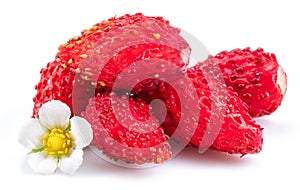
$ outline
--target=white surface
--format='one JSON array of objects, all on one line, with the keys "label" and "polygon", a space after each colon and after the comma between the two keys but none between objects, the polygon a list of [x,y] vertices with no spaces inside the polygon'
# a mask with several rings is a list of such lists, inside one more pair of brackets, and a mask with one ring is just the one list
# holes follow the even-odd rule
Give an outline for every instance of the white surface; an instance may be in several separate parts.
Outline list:
[{"label": "white surface", "polygon": [[[138,1],[115,0],[111,1],[39,1],[12,1],[0,1],[0,34],[1,70],[0,81],[1,85],[0,112],[0,144],[1,148],[0,161],[1,186],[11,189],[15,187],[25,189],[61,189],[82,188],[107,189],[113,187],[117,189],[153,189],[162,188],[225,189],[251,189],[263,187],[269,189],[275,188],[282,189],[299,189],[299,172],[300,168],[299,149],[300,144],[299,107],[299,54],[300,34],[299,23],[300,13],[297,1],[267,1],[253,0],[248,2],[238,1],[166,1],[162,0]],[[172,160],[158,167],[147,169],[125,169],[111,165],[97,158],[91,151],[87,150],[83,165],[75,175],[67,176],[59,173],[47,176],[41,176],[32,172],[26,162],[25,156],[26,152],[17,142],[17,131],[24,120],[30,117],[33,104],[31,100],[35,93],[34,86],[39,81],[39,71],[49,61],[53,60],[58,46],[66,41],[71,37],[79,34],[82,29],[89,28],[94,24],[115,15],[120,16],[126,13],[135,13],[141,12],[147,15],[162,16],[171,21],[172,25],[180,27],[193,34],[204,43],[211,53],[215,54],[220,51],[239,47],[243,48],[247,46],[254,48],[261,46],[267,51],[276,53],[278,60],[288,74],[288,90],[282,106],[272,115],[258,120],[264,128],[264,142],[263,151],[256,155],[248,155],[241,159],[235,156],[213,152],[208,152],[203,155],[198,155],[194,149],[187,149]]]}]

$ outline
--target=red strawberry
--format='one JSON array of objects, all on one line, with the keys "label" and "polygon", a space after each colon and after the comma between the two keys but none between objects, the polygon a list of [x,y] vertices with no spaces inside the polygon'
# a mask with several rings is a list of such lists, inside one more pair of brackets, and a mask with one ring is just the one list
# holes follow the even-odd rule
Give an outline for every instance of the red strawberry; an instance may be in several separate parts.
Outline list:
[{"label": "red strawberry", "polygon": [[[150,106],[138,99],[133,100],[132,98],[127,99],[126,96],[119,97],[112,93],[108,95],[98,95],[94,98],[90,99],[89,104],[86,109],[82,114],[91,124],[92,126],[94,137],[92,144],[104,154],[110,158],[116,160],[121,160],[127,163],[139,164],[150,163],[162,163],[170,158],[172,154],[170,145],[167,140],[167,136],[163,132],[162,128],[155,117],[151,117],[149,113]],[[130,110],[126,110],[126,104],[127,102]]]},{"label": "red strawberry", "polygon": [[[226,152],[233,154],[239,154],[244,155],[250,153],[258,153],[262,148],[262,129],[255,122],[247,112],[247,108],[234,91],[222,84],[222,75],[220,70],[207,62],[206,66],[198,64],[188,70],[187,74],[195,88],[185,85],[189,82],[183,80],[172,86],[165,84],[163,86],[165,90],[158,90],[151,95],[141,93],[140,97],[150,102],[154,99],[158,98],[164,101],[168,112],[163,124],[164,130],[169,136],[173,136],[177,140],[184,143],[188,141],[190,145],[198,147],[201,150],[205,150],[209,147],[211,149]],[[191,94],[194,89],[197,94],[198,111],[190,109],[195,103],[192,96],[180,96],[184,91],[186,95]],[[163,119],[160,115],[161,105],[154,107],[153,113],[163,121]],[[196,124],[196,130],[193,129]],[[177,91],[173,90],[177,87]]]},{"label": "red strawberry", "polygon": [[231,51],[223,51],[203,62],[198,64],[204,64],[208,61],[213,61],[220,66],[223,73],[225,83],[236,91],[241,99],[249,106],[249,112],[252,117],[257,117],[273,113],[281,103],[286,91],[287,81],[286,74],[278,63],[274,54],[264,52],[263,49],[259,48],[257,50],[251,51],[249,47],[245,49],[235,49]]},{"label": "red strawberry", "polygon": [[[59,51],[56,56],[56,60],[48,64],[46,69],[42,69],[40,82],[36,86],[37,93],[34,99],[34,109],[33,116],[37,117],[38,110],[42,104],[52,99],[56,99],[68,104],[72,109],[73,113],[80,114],[84,109],[88,103],[88,99],[94,96],[95,92],[110,91],[112,88],[117,77],[122,76],[118,88],[130,88],[126,79],[133,74],[138,75],[134,78],[141,78],[142,71],[151,68],[152,62],[146,62],[148,65],[138,63],[143,60],[153,59],[164,60],[171,63],[173,67],[175,66],[181,68],[176,70],[185,70],[190,50],[189,46],[179,34],[179,30],[169,25],[169,22],[160,17],[148,17],[139,13],[134,15],[127,15],[117,18],[113,17],[108,20],[94,25],[91,29],[82,31],[81,35],[70,39],[67,43],[60,46]],[[154,75],[147,77],[154,78],[158,77],[157,71],[164,71],[170,73],[171,68],[165,68],[161,65],[153,69]],[[125,68],[129,68],[130,73],[122,72]]]},{"label": "red strawberry", "polygon": [[[44,68],[40,71],[41,75],[40,82],[34,88],[38,91],[33,99],[34,101],[33,117],[38,117],[38,111],[42,104],[51,100],[59,100],[65,103],[72,109],[73,101],[77,103],[77,110],[84,110],[86,105],[85,98],[90,96],[94,94],[94,87],[87,81],[80,81],[82,88],[79,88],[79,85],[76,86],[76,90],[74,90],[72,84],[74,81],[75,76],[74,72],[72,68],[66,68],[62,67],[60,63],[56,61],[51,62],[53,63],[48,63],[46,68]],[[75,100],[72,99],[72,95],[73,91],[76,91],[77,95]]]}]

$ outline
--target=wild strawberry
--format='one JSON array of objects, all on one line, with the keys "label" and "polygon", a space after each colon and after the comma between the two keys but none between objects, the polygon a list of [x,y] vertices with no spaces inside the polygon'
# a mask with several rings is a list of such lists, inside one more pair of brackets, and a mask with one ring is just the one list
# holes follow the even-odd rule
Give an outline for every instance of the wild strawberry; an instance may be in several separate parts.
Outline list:
[{"label": "wild strawberry", "polygon": [[[165,104],[167,111],[166,117],[160,115],[162,107],[160,103],[158,106],[153,106],[152,112],[162,121],[165,133],[173,137],[180,142],[185,142],[189,141],[190,145],[200,148],[200,150],[212,149],[233,154],[239,154],[243,155],[247,154],[258,153],[262,148],[262,129],[251,117],[247,112],[247,108],[235,92],[231,89],[222,84],[222,74],[210,63],[205,65],[199,64],[189,69],[187,74],[193,85],[193,89],[185,84],[189,82],[183,80],[172,86],[164,83],[165,90],[161,91],[158,90],[151,95],[142,93],[138,95],[149,102],[155,99],[161,99]],[[178,92],[178,88],[180,93],[191,94],[194,89],[197,94],[197,111],[190,109],[195,103],[192,96],[182,97]],[[195,124],[197,127],[193,128]]]},{"label": "wild strawberry", "polygon": [[164,133],[162,128],[155,117],[151,117],[149,110],[150,109],[149,105],[138,99],[126,98],[126,96],[118,97],[115,93],[103,95],[103,94],[90,99],[89,104],[86,109],[82,114],[91,124],[92,126],[94,138],[92,144],[95,147],[108,157],[114,160],[121,160],[127,163],[137,164],[152,163],[161,163],[167,160],[172,156],[171,147],[167,140],[167,137]]},{"label": "wild strawberry", "polygon": [[[90,96],[94,94],[94,87],[87,81],[77,81],[77,84],[80,83],[81,85],[76,85],[75,90],[72,85],[74,81],[75,76],[74,72],[72,68],[66,68],[62,67],[60,63],[56,61],[51,62],[53,63],[48,63],[46,68],[41,69],[41,75],[40,82],[34,87],[37,91],[35,96],[33,99],[34,102],[33,117],[38,117],[38,111],[42,104],[51,100],[59,100],[65,103],[72,108],[73,102],[77,102],[76,108],[79,110],[84,110],[86,105],[85,98]],[[76,95],[76,100],[72,99],[73,91],[76,91],[77,97]]]},{"label": "wild strawberry", "polygon": [[287,83],[286,74],[278,63],[274,54],[264,52],[263,48],[258,48],[257,50],[251,51],[249,47],[244,49],[235,49],[231,51],[223,51],[203,62],[198,64],[206,64],[207,61],[213,61],[218,64],[223,74],[226,85],[230,86],[237,92],[239,96],[248,106],[248,111],[252,117],[257,117],[273,113],[281,103],[286,91]]},{"label": "wild strawberry", "polygon": [[[169,25],[169,21],[164,20],[162,17],[148,17],[139,13],[134,15],[127,15],[117,18],[114,17],[100,23],[94,25],[91,29],[82,31],[81,35],[70,39],[68,42],[60,46],[54,62],[48,63],[47,68],[42,69],[40,82],[36,86],[37,93],[33,100],[35,104],[34,107],[33,117],[37,117],[38,110],[42,104],[51,99],[56,99],[68,104],[72,109],[73,113],[80,114],[84,109],[88,103],[88,99],[94,96],[95,92],[111,91],[117,78],[123,76],[118,84],[118,88],[129,88],[126,78],[134,74],[138,75],[142,73],[141,70],[146,70],[151,67],[152,62],[142,62],[149,65],[139,64],[139,61],[151,59],[164,60],[171,63],[183,71],[186,69],[190,50],[189,46],[179,34],[180,30]],[[171,68],[165,68],[161,65],[154,69],[153,76],[148,76],[148,78],[158,78],[157,70],[170,73]],[[126,68],[130,69],[122,72]],[[135,78],[141,78],[136,76]]]}]

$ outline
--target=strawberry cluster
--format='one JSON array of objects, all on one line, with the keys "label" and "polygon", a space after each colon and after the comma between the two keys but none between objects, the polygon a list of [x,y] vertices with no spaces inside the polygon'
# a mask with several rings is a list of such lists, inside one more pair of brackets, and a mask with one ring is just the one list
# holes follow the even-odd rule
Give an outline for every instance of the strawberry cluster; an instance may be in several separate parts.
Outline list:
[{"label": "strawberry cluster", "polygon": [[160,17],[149,17],[139,13],[134,15],[125,15],[118,18],[114,17],[94,25],[91,29],[82,31],[81,35],[70,39],[67,43],[61,45],[54,61],[41,70],[41,77],[39,82],[35,87],[37,92],[34,98],[34,106],[33,117],[38,117],[38,111],[42,104],[50,100],[59,100],[71,107],[73,115],[81,115],[91,123],[93,130],[94,138],[91,144],[112,160],[121,160],[127,163],[137,164],[152,163],[161,163],[174,156],[174,141],[179,144],[193,146],[203,150],[210,149],[235,154],[246,155],[260,152],[263,146],[262,129],[252,118],[270,114],[276,110],[281,103],[286,90],[286,74],[278,63],[274,54],[264,52],[262,48],[252,51],[248,48],[222,52],[188,68],[188,63],[191,50],[188,43],[179,35],[180,30],[169,25],[169,22]]}]

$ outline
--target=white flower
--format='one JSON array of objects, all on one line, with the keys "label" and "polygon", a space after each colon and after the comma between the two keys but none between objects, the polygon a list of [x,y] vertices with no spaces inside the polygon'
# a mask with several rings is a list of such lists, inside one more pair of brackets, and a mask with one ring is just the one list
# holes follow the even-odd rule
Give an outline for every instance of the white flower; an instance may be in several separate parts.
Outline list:
[{"label": "white flower", "polygon": [[39,119],[31,119],[25,123],[20,132],[19,141],[23,146],[31,151],[28,155],[28,165],[36,172],[42,174],[48,174],[54,172],[59,168],[64,173],[70,174],[76,171],[82,163],[83,157],[83,148],[89,145],[93,137],[91,126],[86,120],[80,117],[76,116],[70,119],[71,112],[69,107],[65,104],[57,100],[53,100],[46,103],[39,109]]}]

